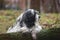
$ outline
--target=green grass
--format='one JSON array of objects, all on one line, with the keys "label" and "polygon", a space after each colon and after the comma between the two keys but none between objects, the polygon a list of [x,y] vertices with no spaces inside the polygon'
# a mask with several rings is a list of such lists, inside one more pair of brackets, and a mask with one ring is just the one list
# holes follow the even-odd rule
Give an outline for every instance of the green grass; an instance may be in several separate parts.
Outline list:
[{"label": "green grass", "polygon": [[[17,17],[21,14],[22,11],[18,10],[19,11],[13,10],[0,10],[0,33],[2,33],[7,32],[5,31],[9,28],[8,27],[12,26],[14,22],[15,22]],[[60,14],[54,13],[53,13],[49,14],[51,13],[47,14],[43,13],[41,14],[40,23],[43,28],[49,28],[53,27],[60,26],[59,23],[60,25]],[[57,21],[57,19],[58,19],[58,20]]]},{"label": "green grass", "polygon": [[6,32],[7,28],[10,26],[12,26],[18,16],[20,15],[21,11],[20,10],[18,11],[14,10],[16,11],[12,10],[1,10],[0,13],[0,33]]},{"label": "green grass", "polygon": [[50,13],[46,14],[42,13],[41,16],[41,17],[40,21],[41,19],[40,24],[42,24],[43,28],[49,28],[57,26],[58,23],[59,25],[60,21],[58,22],[60,14],[56,13]]}]

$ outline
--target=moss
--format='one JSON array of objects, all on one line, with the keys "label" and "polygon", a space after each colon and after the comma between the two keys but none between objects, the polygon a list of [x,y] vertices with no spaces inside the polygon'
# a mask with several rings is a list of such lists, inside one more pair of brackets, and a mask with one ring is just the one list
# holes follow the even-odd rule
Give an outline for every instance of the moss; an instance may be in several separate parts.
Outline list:
[{"label": "moss", "polygon": [[32,37],[30,33],[23,33],[17,32],[19,33],[11,33],[5,34],[7,33],[3,34],[0,34],[0,40],[32,40]]},{"label": "moss", "polygon": [[[37,40],[60,40],[60,28],[52,28],[48,29],[45,29],[41,30],[41,32],[37,34]],[[15,33],[8,33],[0,34],[0,40],[32,40],[32,38],[31,33],[22,33],[19,32]]]},{"label": "moss", "polygon": [[60,40],[60,28],[50,28],[52,29],[47,29],[46,31],[46,29],[41,31],[38,35],[37,38],[37,40]]}]

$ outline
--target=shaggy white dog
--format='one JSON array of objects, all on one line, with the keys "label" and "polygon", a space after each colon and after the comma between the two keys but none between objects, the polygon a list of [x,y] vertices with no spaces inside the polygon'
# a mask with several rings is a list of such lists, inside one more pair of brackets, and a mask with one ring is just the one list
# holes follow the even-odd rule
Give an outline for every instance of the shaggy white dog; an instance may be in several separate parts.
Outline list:
[{"label": "shaggy white dog", "polygon": [[16,19],[16,23],[11,27],[7,30],[7,33],[18,32],[23,32],[21,33],[27,32],[31,32],[32,34],[32,36],[35,40],[36,38],[36,33],[40,32],[42,29],[41,25],[40,27],[38,20],[39,21],[40,16],[39,15],[38,16],[39,12],[33,9],[29,9],[27,10],[23,13]]}]

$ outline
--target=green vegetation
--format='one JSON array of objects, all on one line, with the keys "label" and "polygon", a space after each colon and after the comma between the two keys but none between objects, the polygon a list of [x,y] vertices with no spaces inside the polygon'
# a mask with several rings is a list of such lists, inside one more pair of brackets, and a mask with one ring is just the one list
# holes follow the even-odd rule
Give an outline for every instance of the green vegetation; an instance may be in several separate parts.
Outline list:
[{"label": "green vegetation", "polygon": [[[15,10],[0,10],[0,33],[2,33],[6,32],[6,31],[9,27],[13,25],[14,22],[15,24],[16,19],[21,13],[23,11],[17,10],[19,11]],[[57,27],[58,26],[59,28],[60,24],[60,14],[56,13],[46,13],[48,14],[43,13],[42,12],[40,21],[41,27],[42,25],[44,29],[47,28]]]},{"label": "green vegetation", "polygon": [[[41,30],[41,32],[37,34],[37,40],[60,40],[60,28],[52,28],[48,29],[45,29]],[[19,32],[15,33],[8,33],[0,34],[0,40],[32,40],[32,38],[31,33],[22,33]]]},{"label": "green vegetation", "polygon": [[41,19],[40,24],[44,27],[42,28],[47,28],[58,27],[56,26],[60,27],[58,25],[59,23],[60,25],[60,19],[60,14],[58,13],[49,13],[45,14],[43,13],[42,12],[41,17],[40,21]]},{"label": "green vegetation", "polygon": [[51,28],[49,29],[45,29],[40,32],[37,37],[37,40],[60,40],[60,28]]},{"label": "green vegetation", "polygon": [[2,33],[7,32],[5,31],[9,28],[8,27],[12,26],[16,19],[20,14],[21,13],[20,9],[19,11],[13,10],[0,10],[0,33]]}]

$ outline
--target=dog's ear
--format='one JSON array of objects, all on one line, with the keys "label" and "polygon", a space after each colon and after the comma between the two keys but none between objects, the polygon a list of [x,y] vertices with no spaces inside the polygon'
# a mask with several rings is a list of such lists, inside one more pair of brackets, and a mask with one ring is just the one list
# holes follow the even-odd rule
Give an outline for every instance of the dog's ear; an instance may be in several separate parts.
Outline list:
[{"label": "dog's ear", "polygon": [[22,28],[23,26],[23,20],[21,20],[19,24]]},{"label": "dog's ear", "polygon": [[17,18],[16,21],[17,24],[19,21],[19,24],[22,28],[23,26],[23,22],[22,18]]},{"label": "dog's ear", "polygon": [[16,21],[18,22],[22,20],[23,13],[22,13],[17,17]]}]

